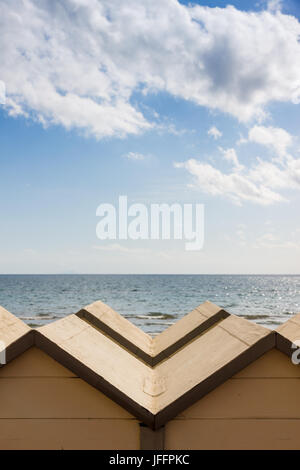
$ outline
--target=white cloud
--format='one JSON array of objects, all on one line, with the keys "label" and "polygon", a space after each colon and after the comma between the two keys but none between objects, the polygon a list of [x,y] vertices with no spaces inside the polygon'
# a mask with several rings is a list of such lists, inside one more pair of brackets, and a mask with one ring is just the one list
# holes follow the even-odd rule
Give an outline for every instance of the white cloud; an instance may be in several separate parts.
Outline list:
[{"label": "white cloud", "polygon": [[77,0],[1,0],[0,5],[0,21],[1,79],[5,81],[7,89],[7,110],[13,115],[24,115],[39,121],[44,125],[59,124],[68,129],[76,128],[97,138],[140,133],[154,126],[131,99],[134,92],[148,93],[162,91],[206,107],[228,113],[242,121],[264,116],[266,105],[272,101],[300,102],[300,24],[296,18],[280,13],[269,1],[269,11],[255,12],[240,11],[231,6],[223,9],[180,4],[177,0],[163,0],[156,2],[149,0],[93,0],[87,1]]},{"label": "white cloud", "polygon": [[281,241],[277,236],[272,233],[266,233],[257,238],[255,242],[254,247],[258,248],[279,249],[285,249],[300,250],[300,242],[298,241],[291,240]]},{"label": "white cloud", "polygon": [[190,172],[196,179],[196,188],[200,189],[201,191],[214,196],[226,196],[236,203],[239,204],[244,201],[248,201],[265,206],[278,202],[284,201],[284,199],[279,193],[275,193],[265,185],[261,184],[257,184],[251,180],[248,176],[237,172],[233,172],[226,174],[215,168],[209,164],[200,162],[193,159],[191,159],[183,163],[176,163],[175,168],[184,168]]},{"label": "white cloud", "polygon": [[175,168],[185,168],[195,179],[195,188],[205,193],[215,196],[225,196],[229,198],[237,204],[247,201],[266,206],[279,202],[287,201],[287,197],[282,194],[282,190],[300,190],[300,159],[296,159],[288,155],[283,161],[274,159],[270,161],[257,158],[254,164],[250,167],[246,167],[240,164],[237,154],[234,148],[225,150],[220,147],[219,149],[227,161],[233,165],[231,169],[227,174],[209,164],[193,159],[188,160],[182,163],[175,163]]},{"label": "white cloud", "polygon": [[223,135],[221,131],[214,126],[210,128],[207,133],[208,133],[208,135],[212,137],[216,140],[222,137],[222,135]]},{"label": "white cloud", "polygon": [[270,127],[258,126],[254,126],[249,132],[248,138],[250,142],[254,142],[268,147],[276,152],[279,157],[284,157],[287,153],[287,149],[292,145],[293,141],[293,137],[285,130],[281,128]]},{"label": "white cloud", "polygon": [[219,147],[219,149],[223,155],[223,158],[233,165],[234,169],[237,171],[241,170],[243,169],[243,165],[240,164],[237,154],[234,148],[226,149],[221,148],[223,147]]},{"label": "white cloud", "polygon": [[124,157],[130,160],[143,160],[145,159],[145,155],[141,154],[142,153],[132,152],[128,152]]}]

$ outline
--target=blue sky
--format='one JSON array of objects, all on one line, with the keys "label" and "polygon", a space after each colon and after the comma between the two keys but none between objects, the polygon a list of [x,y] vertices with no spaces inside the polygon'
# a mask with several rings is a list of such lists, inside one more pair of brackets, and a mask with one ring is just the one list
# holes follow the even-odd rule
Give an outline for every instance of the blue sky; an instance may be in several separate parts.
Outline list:
[{"label": "blue sky", "polygon": [[[299,273],[300,249],[300,144],[299,139],[300,117],[300,4],[293,0],[264,2],[228,1],[184,2],[164,0],[154,7],[151,0],[101,1],[60,0],[54,5],[49,1],[2,0],[0,7],[0,42],[1,58],[0,79],[6,88],[6,102],[0,106],[1,223],[0,273]],[[183,241],[99,241],[96,236],[96,209],[100,203],[117,203],[119,195],[127,195],[129,203],[200,203],[205,205],[205,245],[200,252],[185,252]]]}]

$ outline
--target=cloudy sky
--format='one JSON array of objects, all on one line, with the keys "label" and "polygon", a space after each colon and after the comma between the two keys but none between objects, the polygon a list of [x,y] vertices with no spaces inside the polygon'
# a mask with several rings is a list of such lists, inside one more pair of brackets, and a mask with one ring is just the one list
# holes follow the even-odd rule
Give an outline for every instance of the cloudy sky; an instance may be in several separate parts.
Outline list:
[{"label": "cloudy sky", "polygon": [[[1,194],[0,273],[299,273],[300,257],[300,20],[300,4],[298,0],[272,1],[212,0],[190,2],[170,0],[0,0],[0,136]],[[185,252],[183,241],[100,241],[96,236],[96,209],[100,203],[117,204],[119,195],[128,195],[128,203],[200,203],[205,205],[205,243],[202,252]]]}]

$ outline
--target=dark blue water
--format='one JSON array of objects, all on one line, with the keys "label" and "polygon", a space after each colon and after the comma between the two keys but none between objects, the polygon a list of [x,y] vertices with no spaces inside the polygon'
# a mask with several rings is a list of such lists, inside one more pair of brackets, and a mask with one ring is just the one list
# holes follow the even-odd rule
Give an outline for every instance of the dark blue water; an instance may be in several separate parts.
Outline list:
[{"label": "dark blue water", "polygon": [[204,301],[209,300],[233,313],[271,328],[275,327],[300,311],[300,276],[226,275],[0,275],[0,305],[16,315],[32,326],[38,326],[76,312],[83,306],[98,300],[102,300],[148,333],[155,334],[161,331]]}]

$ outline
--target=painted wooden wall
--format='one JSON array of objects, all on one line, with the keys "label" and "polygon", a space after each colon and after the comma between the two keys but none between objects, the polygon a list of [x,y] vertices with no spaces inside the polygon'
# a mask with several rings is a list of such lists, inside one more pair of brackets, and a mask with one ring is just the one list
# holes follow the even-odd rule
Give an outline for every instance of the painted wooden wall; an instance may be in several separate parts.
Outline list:
[{"label": "painted wooden wall", "polygon": [[32,348],[0,370],[0,449],[139,449],[139,422],[130,414],[121,407],[69,371],[37,348]]},{"label": "painted wooden wall", "polygon": [[[36,348],[32,348],[0,370],[0,449],[140,449],[140,434],[139,421],[121,407]],[[294,366],[288,358],[277,350],[272,350],[165,425],[165,449],[300,449],[300,368]]]},{"label": "painted wooden wall", "polygon": [[165,449],[300,449],[300,368],[292,364],[291,360],[279,351],[274,349],[266,354],[182,413],[176,418],[167,423],[165,431]]}]

